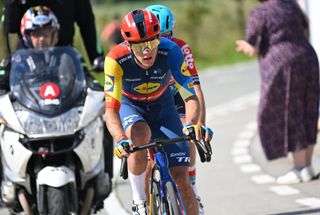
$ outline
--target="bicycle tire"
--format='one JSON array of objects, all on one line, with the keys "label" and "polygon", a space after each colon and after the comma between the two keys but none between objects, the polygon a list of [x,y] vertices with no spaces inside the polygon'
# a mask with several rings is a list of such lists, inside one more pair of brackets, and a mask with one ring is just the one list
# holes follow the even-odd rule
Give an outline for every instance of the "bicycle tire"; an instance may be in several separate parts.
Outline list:
[{"label": "bicycle tire", "polygon": [[162,213],[162,208],[163,208],[161,199],[160,194],[160,186],[159,182],[156,182],[151,180],[152,185],[151,186],[151,192],[150,207],[151,205],[149,213],[153,215],[161,215]]},{"label": "bicycle tire", "polygon": [[166,201],[167,205],[166,206],[166,210],[167,214],[172,215],[179,215],[183,214],[181,209],[178,203],[178,201],[179,201],[173,186],[171,182],[167,182],[165,185],[166,197]]}]

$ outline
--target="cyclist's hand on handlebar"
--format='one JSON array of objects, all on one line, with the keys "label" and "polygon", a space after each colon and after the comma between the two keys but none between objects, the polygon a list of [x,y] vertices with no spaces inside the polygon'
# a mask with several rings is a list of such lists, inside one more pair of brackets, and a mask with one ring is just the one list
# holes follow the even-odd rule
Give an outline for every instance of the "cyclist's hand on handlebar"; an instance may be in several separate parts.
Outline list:
[{"label": "cyclist's hand on handlebar", "polygon": [[184,133],[193,139],[199,154],[202,163],[203,162],[210,162],[211,160],[212,151],[211,147],[210,142],[212,138],[213,134],[212,130],[210,128],[203,125],[202,126],[198,125],[193,125],[189,123],[186,123],[183,130]]},{"label": "cyclist's hand on handlebar", "polygon": [[184,133],[189,136],[193,139],[198,141],[202,141],[209,142],[211,141],[213,135],[213,131],[208,127],[203,125],[192,125],[191,123],[187,122],[184,127],[183,130]]},{"label": "cyclist's hand on handlebar", "polygon": [[210,128],[204,125],[201,126],[202,130],[202,135],[204,136],[204,140],[207,142],[210,142],[212,140],[213,132]]},{"label": "cyclist's hand on handlebar", "polygon": [[132,143],[132,141],[125,136],[123,136],[117,143],[114,149],[114,153],[118,158],[127,157],[129,156],[130,150],[129,152],[130,146]]},{"label": "cyclist's hand on handlebar", "polygon": [[187,122],[184,127],[183,129],[183,133],[187,135],[193,139],[194,140],[200,141],[201,139],[200,140],[201,134],[201,126],[199,125],[192,125],[191,123]]}]

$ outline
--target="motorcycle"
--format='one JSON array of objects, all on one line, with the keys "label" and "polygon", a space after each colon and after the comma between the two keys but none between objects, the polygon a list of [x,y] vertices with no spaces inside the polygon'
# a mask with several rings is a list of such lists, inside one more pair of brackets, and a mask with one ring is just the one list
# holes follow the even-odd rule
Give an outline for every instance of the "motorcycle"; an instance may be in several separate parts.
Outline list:
[{"label": "motorcycle", "polygon": [[85,75],[79,55],[72,47],[58,47],[39,50],[31,49],[19,50],[11,57],[10,92],[0,97],[0,137],[2,172],[1,195],[2,201],[12,214],[23,212],[27,214],[55,214],[59,215],[72,214],[89,214],[97,211],[103,207],[103,201],[111,191],[111,182],[109,174],[105,172],[103,137],[104,133],[103,117],[104,103],[104,91],[96,91],[86,87]]}]

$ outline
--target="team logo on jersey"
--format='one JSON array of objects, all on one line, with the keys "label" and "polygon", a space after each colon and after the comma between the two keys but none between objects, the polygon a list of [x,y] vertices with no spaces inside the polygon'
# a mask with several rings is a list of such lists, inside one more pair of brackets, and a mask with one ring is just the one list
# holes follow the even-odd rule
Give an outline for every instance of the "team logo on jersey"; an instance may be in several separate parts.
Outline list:
[{"label": "team logo on jersey", "polygon": [[184,61],[181,66],[180,70],[182,74],[182,75],[190,77],[188,76],[192,76],[191,75],[188,69],[185,61]]},{"label": "team logo on jersey", "polygon": [[53,83],[47,83],[43,84],[40,88],[40,96],[44,99],[56,99],[60,94],[60,90],[59,86]]},{"label": "team logo on jersey", "polygon": [[105,84],[104,88],[105,92],[112,92],[114,87],[114,78],[113,76],[105,75]]},{"label": "team logo on jersey", "polygon": [[112,102],[112,97],[108,96],[105,97],[105,102],[110,103]]},{"label": "team logo on jersey", "polygon": [[147,82],[149,83],[144,83],[139,85],[135,87],[134,86],[134,91],[135,91],[141,94],[148,94],[152,93],[156,91],[160,88],[160,83],[159,83]]},{"label": "team logo on jersey", "polygon": [[195,83],[191,82],[190,83],[189,82],[187,86],[189,87],[187,88],[193,88],[194,84]]}]

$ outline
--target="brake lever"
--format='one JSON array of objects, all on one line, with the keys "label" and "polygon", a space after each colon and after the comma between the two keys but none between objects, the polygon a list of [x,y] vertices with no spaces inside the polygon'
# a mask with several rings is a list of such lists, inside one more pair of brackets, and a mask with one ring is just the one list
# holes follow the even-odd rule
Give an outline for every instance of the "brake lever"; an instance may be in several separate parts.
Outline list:
[{"label": "brake lever", "polygon": [[188,136],[190,136],[190,137],[193,141],[197,141],[196,140],[195,132],[193,127],[191,127],[187,128],[187,129],[189,133]]},{"label": "brake lever", "polygon": [[198,153],[200,157],[201,162],[204,163],[206,160],[205,153],[203,149],[198,141],[195,142],[195,143]]},{"label": "brake lever", "polygon": [[[122,177],[125,181],[128,177],[128,173],[127,162],[127,157],[123,157],[121,160],[120,173],[120,177]],[[130,151],[130,147],[128,143],[123,143],[122,147],[123,147],[124,150],[128,152]]]},{"label": "brake lever", "polygon": [[[195,132],[193,127],[189,127],[188,129],[189,135],[196,146],[201,162],[207,162],[211,161],[211,155],[212,153],[210,143],[206,143],[206,142],[203,143],[196,140]],[[205,136],[205,131],[203,130],[201,134],[204,139]]]},{"label": "brake lever", "polygon": [[123,157],[121,160],[120,173],[120,177],[122,177],[125,181],[128,177],[128,173],[127,162],[127,157]]}]

